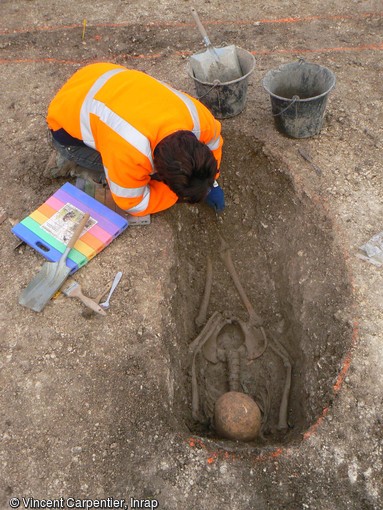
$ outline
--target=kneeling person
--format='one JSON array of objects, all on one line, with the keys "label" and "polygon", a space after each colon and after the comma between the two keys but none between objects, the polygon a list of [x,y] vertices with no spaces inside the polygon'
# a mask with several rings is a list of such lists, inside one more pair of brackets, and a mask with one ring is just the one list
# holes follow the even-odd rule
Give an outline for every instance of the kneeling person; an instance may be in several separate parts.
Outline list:
[{"label": "kneeling person", "polygon": [[158,212],[166,209],[181,201],[191,203],[205,202],[219,212],[224,209],[224,194],[217,182],[222,152],[221,126],[205,106],[196,99],[165,84],[142,72],[107,63],[87,65],[75,73],[62,87],[52,101],[48,109],[47,122],[52,134],[54,146],[64,160],[70,160],[81,166],[97,172],[103,171],[114,200],[119,207],[133,215],[139,216]]}]

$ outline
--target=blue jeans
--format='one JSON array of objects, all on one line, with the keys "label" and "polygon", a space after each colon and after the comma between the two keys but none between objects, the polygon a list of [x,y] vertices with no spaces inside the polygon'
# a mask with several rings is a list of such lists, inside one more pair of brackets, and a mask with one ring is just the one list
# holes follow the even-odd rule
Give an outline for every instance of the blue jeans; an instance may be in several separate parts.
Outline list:
[{"label": "blue jeans", "polygon": [[80,166],[94,171],[101,174],[103,173],[104,169],[102,161],[101,154],[96,150],[86,146],[81,146],[71,145],[69,146],[63,145],[57,141],[52,137],[52,143],[54,147],[62,157],[66,159],[74,162]]}]

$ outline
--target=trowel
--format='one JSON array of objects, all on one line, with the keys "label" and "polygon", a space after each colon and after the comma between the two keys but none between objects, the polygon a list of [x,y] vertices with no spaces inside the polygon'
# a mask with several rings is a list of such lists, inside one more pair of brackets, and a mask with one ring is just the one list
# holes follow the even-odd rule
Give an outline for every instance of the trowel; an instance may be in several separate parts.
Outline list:
[{"label": "trowel", "polygon": [[37,312],[41,312],[52,297],[63,284],[69,275],[71,268],[65,264],[67,257],[76,242],[80,237],[85,226],[90,217],[89,213],[85,213],[82,219],[78,224],[61,257],[57,262],[45,262],[40,271],[23,291],[19,300],[20,304]]},{"label": "trowel", "polygon": [[194,7],[191,10],[193,17],[202,36],[207,50],[203,52],[197,53],[192,55],[189,60],[193,73],[196,79],[206,83],[213,83],[217,81],[224,83],[232,81],[241,78],[243,74],[239,62],[235,46],[231,45],[223,47],[213,47]]}]

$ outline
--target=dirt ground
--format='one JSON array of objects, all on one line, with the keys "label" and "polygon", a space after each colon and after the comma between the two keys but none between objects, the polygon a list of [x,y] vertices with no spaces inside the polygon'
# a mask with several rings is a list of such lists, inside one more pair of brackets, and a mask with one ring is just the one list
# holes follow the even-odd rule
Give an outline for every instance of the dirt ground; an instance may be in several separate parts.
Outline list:
[{"label": "dirt ground", "polygon": [[[254,54],[257,66],[250,79],[246,107],[240,115],[222,121],[225,144],[220,182],[226,194],[226,210],[218,220],[205,206],[176,205],[171,210],[152,216],[150,225],[132,226],[74,276],[86,294],[94,297],[119,270],[124,273],[106,317],[87,317],[80,302],[60,296],[38,314],[18,305],[19,294],[41,267],[42,257],[25,245],[20,246],[10,227],[32,212],[66,181],[45,179],[42,174],[50,153],[44,119],[50,99],[74,70],[89,62],[109,61],[140,69],[195,96],[194,84],[186,71],[187,58],[203,46],[190,14],[190,1],[85,1],[3,0],[0,7],[1,157],[2,165],[1,198],[7,218],[0,226],[1,252],[0,419],[1,435],[0,508],[36,508],[54,499],[58,508],[96,508],[101,498],[114,508],[135,508],[131,498],[144,500],[141,507],[172,509],[281,509],[340,510],[383,509],[382,443],[383,411],[382,349],[383,309],[381,269],[356,257],[360,246],[383,229],[382,126],[382,88],[383,14],[381,1],[271,1],[261,6],[247,0],[240,3],[193,2],[214,44],[232,43]],[[212,426],[212,398],[228,390],[225,362],[211,363],[199,353],[196,364],[203,420],[193,420],[190,344],[200,331],[194,323],[204,291],[208,254],[213,262],[213,282],[207,317],[218,311],[248,321],[246,310],[220,257],[220,235],[229,243],[234,265],[250,301],[263,320],[265,334],[283,345],[293,366],[287,413],[288,429],[278,430],[278,419],[287,367],[271,347],[255,362],[242,364],[241,387],[269,409],[261,438],[249,444],[218,439]],[[336,87],[329,97],[324,126],[319,136],[292,140],[276,130],[271,112],[270,99],[260,83],[266,72],[300,57],[329,68],[336,74]],[[299,149],[309,154],[317,169],[300,155]]]}]

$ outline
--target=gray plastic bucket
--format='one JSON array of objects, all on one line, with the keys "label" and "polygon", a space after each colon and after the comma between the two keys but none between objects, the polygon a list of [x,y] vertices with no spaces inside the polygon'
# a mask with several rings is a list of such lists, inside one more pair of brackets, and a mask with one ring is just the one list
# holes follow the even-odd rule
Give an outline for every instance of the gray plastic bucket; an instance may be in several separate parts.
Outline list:
[{"label": "gray plastic bucket", "polygon": [[197,97],[213,114],[217,118],[221,119],[233,117],[242,112],[245,106],[247,97],[248,80],[255,67],[255,59],[253,55],[246,50],[236,47],[237,54],[242,73],[241,77],[232,81],[222,83],[218,81],[211,83],[201,81],[194,76],[190,63],[188,63],[188,74],[194,81]]},{"label": "gray plastic bucket", "polygon": [[263,79],[263,86],[270,95],[272,111],[277,129],[281,132],[293,138],[306,138],[321,133],[328,96],[336,81],[334,73],[327,68],[313,63],[308,63],[301,59],[297,62],[282,65],[277,69],[269,71]]}]

